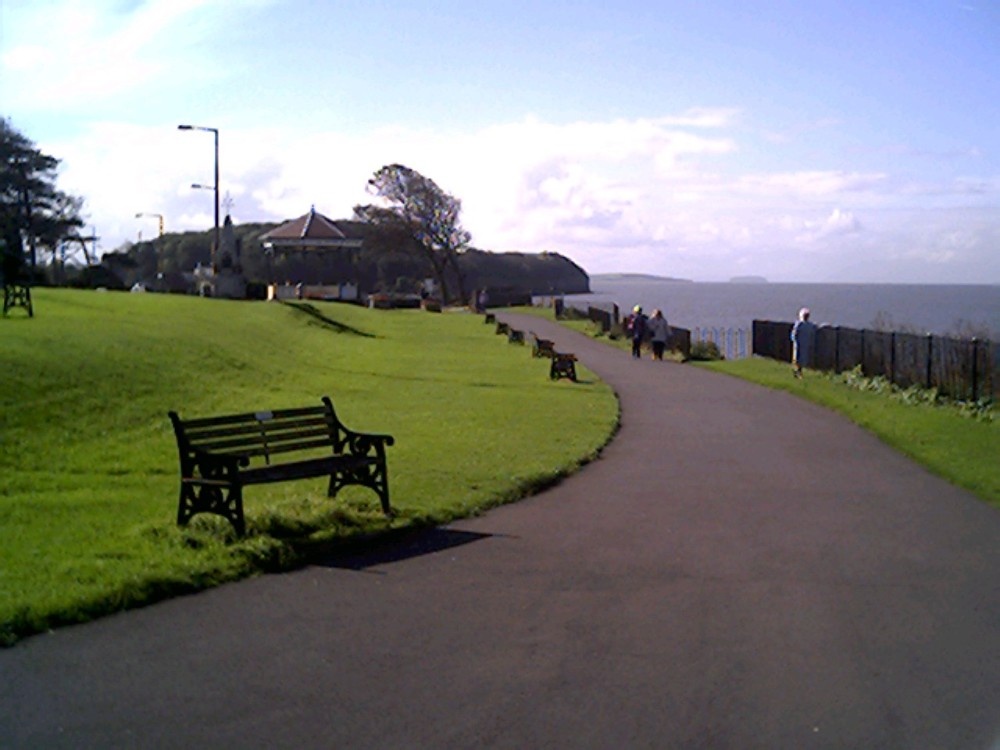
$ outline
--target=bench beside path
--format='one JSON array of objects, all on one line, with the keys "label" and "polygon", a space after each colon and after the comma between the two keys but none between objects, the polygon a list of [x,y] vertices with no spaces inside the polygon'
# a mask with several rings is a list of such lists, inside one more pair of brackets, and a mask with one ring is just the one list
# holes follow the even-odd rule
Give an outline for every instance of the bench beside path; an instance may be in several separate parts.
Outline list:
[{"label": "bench beside path", "polygon": [[540,319],[502,312],[497,319],[550,340],[614,387],[622,403],[622,428],[599,460],[539,496],[460,522],[289,574],[265,576],[41,636],[0,652],[0,734],[6,747],[217,746],[331,748],[435,747],[714,748],[988,748],[1000,739],[1000,512],[930,474],[844,419],[792,396],[683,364],[642,360]]}]

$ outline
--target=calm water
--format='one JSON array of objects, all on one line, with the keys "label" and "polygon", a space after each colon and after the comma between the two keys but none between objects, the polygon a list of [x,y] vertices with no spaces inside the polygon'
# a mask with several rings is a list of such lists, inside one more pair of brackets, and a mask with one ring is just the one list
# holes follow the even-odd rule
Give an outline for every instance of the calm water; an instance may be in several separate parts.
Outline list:
[{"label": "calm water", "polygon": [[623,315],[630,311],[633,305],[640,304],[647,313],[658,307],[663,310],[669,322],[685,328],[726,327],[749,328],[753,320],[794,321],[801,306],[810,307],[814,323],[860,328],[915,331],[945,335],[978,335],[1000,342],[1000,285],[911,285],[873,284],[711,283],[637,279],[602,278],[598,276],[591,279],[592,294],[566,296],[566,302],[577,306],[618,304]]}]

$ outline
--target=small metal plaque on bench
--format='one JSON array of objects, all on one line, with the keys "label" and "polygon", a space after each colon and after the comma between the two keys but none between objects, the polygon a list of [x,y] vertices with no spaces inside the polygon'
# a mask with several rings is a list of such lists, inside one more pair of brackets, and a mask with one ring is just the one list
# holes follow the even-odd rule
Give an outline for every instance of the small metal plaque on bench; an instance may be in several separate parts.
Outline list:
[{"label": "small metal plaque on bench", "polygon": [[255,412],[255,418],[259,421],[265,421],[269,420],[273,418],[273,413],[270,411],[263,411],[261,412]]}]

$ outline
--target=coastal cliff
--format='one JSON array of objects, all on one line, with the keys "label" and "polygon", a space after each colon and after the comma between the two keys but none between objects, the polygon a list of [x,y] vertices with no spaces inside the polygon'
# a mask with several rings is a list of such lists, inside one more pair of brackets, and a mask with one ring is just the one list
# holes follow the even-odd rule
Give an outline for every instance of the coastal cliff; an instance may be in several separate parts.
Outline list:
[{"label": "coastal cliff", "polygon": [[483,288],[508,290],[512,292],[530,295],[581,294],[590,292],[590,280],[588,274],[573,261],[557,253],[544,252],[539,254],[515,252],[497,253],[475,249],[471,249],[460,256],[459,264],[465,279],[465,288],[470,289]]}]

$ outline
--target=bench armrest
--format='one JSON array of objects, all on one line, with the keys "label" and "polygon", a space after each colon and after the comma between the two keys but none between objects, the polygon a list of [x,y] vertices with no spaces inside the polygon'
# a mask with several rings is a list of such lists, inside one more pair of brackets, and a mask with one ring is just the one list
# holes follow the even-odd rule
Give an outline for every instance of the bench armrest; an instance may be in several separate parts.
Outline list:
[{"label": "bench armrest", "polygon": [[249,466],[249,459],[243,456],[216,454],[194,447],[190,447],[186,461],[182,460],[182,475],[186,474],[188,478],[200,478],[210,479],[223,477],[231,478],[238,474],[240,469]]},{"label": "bench armrest", "polygon": [[341,426],[338,450],[355,455],[368,455],[373,449],[378,453],[384,452],[384,447],[394,445],[394,438],[388,434],[362,433],[353,431]]}]

